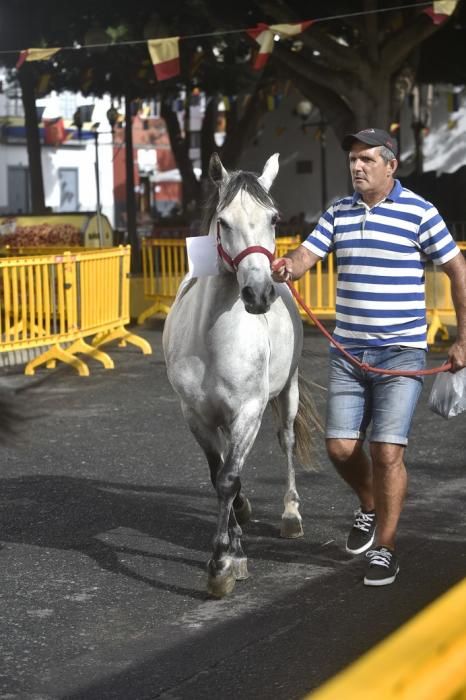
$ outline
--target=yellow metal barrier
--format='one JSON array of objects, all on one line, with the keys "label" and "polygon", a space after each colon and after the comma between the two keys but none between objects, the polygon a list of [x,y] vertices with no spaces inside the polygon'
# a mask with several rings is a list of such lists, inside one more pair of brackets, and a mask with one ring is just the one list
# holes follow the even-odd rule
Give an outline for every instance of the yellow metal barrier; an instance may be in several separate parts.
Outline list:
[{"label": "yellow metal barrier", "polygon": [[464,580],[364,656],[319,689],[307,696],[308,700],[466,700],[466,578]]},{"label": "yellow metal barrier", "polygon": [[[176,295],[179,284],[187,272],[187,260],[185,240],[181,239],[155,239],[147,238],[142,240],[142,260],[144,291],[144,296],[152,301],[152,305],[138,316],[138,324],[141,324],[150,317],[156,314],[167,315]],[[320,316],[335,317],[335,284],[334,257],[332,253],[326,261],[317,263],[313,271],[295,283],[296,288],[307,304]],[[280,257],[286,254],[289,250],[297,247],[301,241],[300,235],[276,238],[276,256]],[[300,307],[300,312],[304,320],[309,320],[304,311]]]},{"label": "yellow metal barrier", "polygon": [[[335,304],[336,284],[335,261],[334,254],[330,253],[324,261],[319,261],[311,271],[298,280],[293,283],[298,292],[306,305],[312,309],[315,314],[322,318],[335,318],[336,311]],[[312,323],[305,311],[299,305],[299,310],[302,317],[307,323]]]},{"label": "yellow metal barrier", "polygon": [[53,244],[55,245],[33,246],[16,246],[8,245],[0,248],[0,258],[5,257],[31,256],[42,255],[60,254],[66,251],[69,252],[82,252],[87,249],[83,246],[72,246]]},{"label": "yellow metal barrier", "polygon": [[[142,257],[144,292],[145,298],[152,300],[152,305],[138,316],[138,323],[142,324],[146,319],[156,314],[167,315],[179,285],[187,271],[187,259],[184,239],[163,239],[147,238],[142,241]],[[321,318],[335,318],[336,282],[335,257],[331,253],[324,261],[320,261],[310,272],[294,283],[295,287],[306,304]],[[433,345],[437,333],[441,334],[442,339],[447,340],[449,335],[445,320],[455,325],[456,319],[450,291],[449,278],[434,266],[426,273],[426,296],[427,316],[429,324],[427,339],[429,345]],[[276,238],[276,254],[279,258],[301,243],[300,235]],[[310,322],[305,312],[299,307],[303,320]],[[466,251],[466,242],[458,246]]]},{"label": "yellow metal barrier", "polygon": [[137,320],[138,324],[142,324],[145,320],[154,315],[160,313],[166,316],[175,298],[177,290],[188,269],[185,239],[158,239],[144,238],[141,245],[144,291],[144,297],[153,300],[151,306],[140,314]]},{"label": "yellow metal barrier", "polygon": [[[152,304],[137,317],[138,324],[142,324],[148,318],[157,314],[167,315],[176,295],[178,287],[188,270],[185,239],[155,238],[144,238],[141,245],[144,293],[145,298],[152,300]],[[298,246],[301,240],[299,236],[289,236],[276,239],[276,256],[283,256],[291,249]]]},{"label": "yellow metal barrier", "polygon": [[[456,325],[456,316],[451,295],[450,281],[448,277],[439,270],[437,266],[431,265],[432,269],[427,271],[426,296],[427,309],[429,324],[427,338],[428,345],[434,345],[437,334],[440,334],[441,340],[448,340],[449,336],[448,328],[446,322],[452,325]],[[457,242],[458,248],[466,254],[466,242]]]},{"label": "yellow metal barrier", "polygon": [[[60,255],[46,255],[29,257],[7,258],[0,261],[0,352],[51,346],[47,350],[26,365],[25,374],[34,374],[36,367],[45,364],[49,367],[54,366],[57,360],[70,364],[81,376],[89,376],[89,368],[82,359],[76,357],[76,353],[83,353],[99,361],[107,368],[113,368],[113,360],[99,348],[114,340],[120,340],[121,344],[131,343],[139,347],[145,355],[152,352],[148,342],[126,330],[125,325],[130,322],[129,309],[129,290],[130,246],[103,250],[88,250],[77,253],[65,252]],[[94,335],[90,345],[83,339]]]}]

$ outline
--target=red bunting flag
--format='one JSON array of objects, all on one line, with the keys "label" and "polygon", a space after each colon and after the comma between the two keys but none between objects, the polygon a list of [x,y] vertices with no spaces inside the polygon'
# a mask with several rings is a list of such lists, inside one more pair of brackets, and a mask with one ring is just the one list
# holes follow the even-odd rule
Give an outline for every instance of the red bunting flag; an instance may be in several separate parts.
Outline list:
[{"label": "red bunting flag", "polygon": [[158,81],[162,81],[177,76],[180,72],[179,45],[179,36],[162,39],[148,40],[148,48],[154,68],[156,76]]},{"label": "red bunting flag", "polygon": [[274,25],[258,24],[257,27],[247,30],[247,34],[259,44],[259,50],[254,62],[253,67],[256,71],[264,68],[273,49],[274,38],[277,34],[282,38],[287,38],[298,35],[307,29],[314,22],[311,20],[293,24],[278,24]]},{"label": "red bunting flag", "polygon": [[47,60],[61,50],[61,46],[57,48],[48,49],[38,48],[32,48],[21,51],[19,58],[17,62],[16,67],[18,69],[27,61],[36,61]]},{"label": "red bunting flag", "polygon": [[43,119],[44,127],[44,144],[57,147],[63,143],[66,139],[66,132],[64,122],[62,117],[54,119]]},{"label": "red bunting flag", "polygon": [[429,16],[435,25],[439,25],[446,21],[450,15],[454,12],[457,4],[457,0],[439,0],[432,3],[432,7],[424,9],[423,12]]}]

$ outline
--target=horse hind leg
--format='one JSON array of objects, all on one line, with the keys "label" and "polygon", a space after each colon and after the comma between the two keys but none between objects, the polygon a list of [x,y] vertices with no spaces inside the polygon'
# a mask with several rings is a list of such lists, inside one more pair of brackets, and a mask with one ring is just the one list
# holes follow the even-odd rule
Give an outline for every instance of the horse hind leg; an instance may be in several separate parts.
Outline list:
[{"label": "horse hind leg", "polygon": [[284,498],[284,509],[281,520],[280,536],[284,538],[297,538],[303,536],[302,518],[299,510],[300,500],[296,487],[295,472],[293,457],[295,442],[294,422],[298,409],[299,401],[298,376],[296,372],[289,384],[272,403],[272,407],[279,422],[278,436],[280,445],[285,455],[287,463],[287,487]]}]

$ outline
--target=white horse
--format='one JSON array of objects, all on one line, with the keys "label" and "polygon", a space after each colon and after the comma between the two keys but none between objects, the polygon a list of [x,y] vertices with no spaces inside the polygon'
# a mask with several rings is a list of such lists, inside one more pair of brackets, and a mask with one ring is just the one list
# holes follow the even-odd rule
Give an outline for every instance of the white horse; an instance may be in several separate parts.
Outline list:
[{"label": "white horse", "polygon": [[269,158],[260,177],[246,171],[226,172],[217,154],[211,157],[209,173],[216,186],[206,216],[209,234],[216,237],[219,256],[219,274],[183,281],[164,326],[163,345],[169,380],[180,399],[184,416],[194,436],[206,455],[219,506],[217,529],[213,542],[213,553],[208,565],[208,590],[211,595],[222,597],[233,589],[236,579],[248,578],[247,561],[241,546],[242,531],[239,524],[247,521],[251,514],[250,502],[241,492],[240,473],[257,435],[266,406],[271,401],[279,423],[278,438],[287,460],[288,476],[281,530],[283,537],[300,537],[303,533],[293,462],[293,452],[303,464],[310,464],[311,431],[317,420],[307,388],[301,378],[298,385],[298,362],[302,349],[302,323],[289,290],[283,285],[275,285],[271,277],[270,263],[275,249],[275,226],[278,216],[275,204],[268,192],[278,172],[278,153]]}]

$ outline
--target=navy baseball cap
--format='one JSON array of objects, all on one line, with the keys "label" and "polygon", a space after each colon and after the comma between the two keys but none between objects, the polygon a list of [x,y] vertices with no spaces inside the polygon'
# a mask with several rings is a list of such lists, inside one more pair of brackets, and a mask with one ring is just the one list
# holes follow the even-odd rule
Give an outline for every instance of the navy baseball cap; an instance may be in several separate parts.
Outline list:
[{"label": "navy baseball cap", "polygon": [[396,158],[398,151],[398,145],[396,141],[389,133],[384,130],[373,128],[367,128],[356,133],[346,135],[342,142],[342,148],[346,151],[350,151],[354,141],[359,141],[371,146],[384,146],[393,152]]}]

